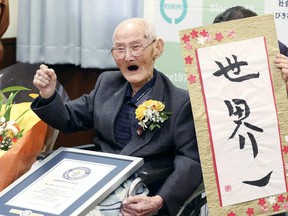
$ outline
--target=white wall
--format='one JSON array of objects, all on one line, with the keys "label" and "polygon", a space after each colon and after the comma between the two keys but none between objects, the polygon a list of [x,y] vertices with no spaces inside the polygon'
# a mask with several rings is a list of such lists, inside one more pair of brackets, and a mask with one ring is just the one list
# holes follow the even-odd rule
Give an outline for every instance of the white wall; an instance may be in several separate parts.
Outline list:
[{"label": "white wall", "polygon": [[18,4],[18,0],[9,0],[9,6],[10,18],[10,22],[9,26],[7,30],[3,36],[2,38],[11,38],[16,37],[17,33],[17,18]]}]

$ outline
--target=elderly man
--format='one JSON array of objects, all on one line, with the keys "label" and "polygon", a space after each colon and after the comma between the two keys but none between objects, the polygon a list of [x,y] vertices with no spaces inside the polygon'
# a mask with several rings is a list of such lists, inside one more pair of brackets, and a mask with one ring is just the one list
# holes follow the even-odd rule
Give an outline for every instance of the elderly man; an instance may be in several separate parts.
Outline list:
[{"label": "elderly man", "polygon": [[[163,41],[157,37],[153,25],[142,18],[134,18],[123,21],[116,29],[113,36],[114,45],[111,50],[112,55],[121,72],[105,72],[100,75],[94,88],[91,93],[64,104],[55,89],[57,76],[53,70],[42,64],[37,71],[33,82],[40,92],[40,96],[33,103],[31,107],[40,118],[50,125],[64,132],[70,132],[81,130],[95,129],[94,143],[99,151],[140,157],[144,158],[144,165],[143,170],[151,174],[155,170],[167,170],[166,174],[161,176],[151,176],[151,182],[146,182],[149,190],[149,196],[141,195],[136,195],[125,199],[122,203],[120,211],[122,215],[149,215],[158,211],[158,215],[170,215],[175,216],[177,212],[186,199],[191,195],[202,181],[202,175],[194,126],[189,96],[187,91],[175,87],[165,75],[154,68],[155,61],[162,53],[164,45]],[[155,123],[156,127],[148,129],[145,121],[139,126],[135,113],[136,108],[148,100],[155,106],[165,107],[164,111],[173,113],[165,118]]]}]

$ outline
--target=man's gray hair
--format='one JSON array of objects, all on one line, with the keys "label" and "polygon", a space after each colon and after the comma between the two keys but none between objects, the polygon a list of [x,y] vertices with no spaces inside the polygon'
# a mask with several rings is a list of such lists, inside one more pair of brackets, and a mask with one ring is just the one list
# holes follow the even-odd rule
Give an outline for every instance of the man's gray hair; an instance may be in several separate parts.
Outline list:
[{"label": "man's gray hair", "polygon": [[143,18],[133,18],[122,21],[118,26],[117,26],[113,34],[113,35],[112,39],[114,44],[115,40],[115,35],[119,28],[119,27],[123,26],[123,24],[131,22],[135,22],[140,24],[143,25],[144,33],[144,38],[151,42],[156,39],[157,39],[157,36],[155,28],[153,24],[147,20]]}]

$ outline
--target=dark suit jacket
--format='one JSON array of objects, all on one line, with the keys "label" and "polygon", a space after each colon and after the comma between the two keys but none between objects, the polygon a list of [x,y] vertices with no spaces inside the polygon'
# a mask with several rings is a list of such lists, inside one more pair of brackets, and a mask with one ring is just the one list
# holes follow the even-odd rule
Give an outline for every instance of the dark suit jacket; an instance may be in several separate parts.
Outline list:
[{"label": "dark suit jacket", "polygon": [[288,49],[286,45],[279,41],[278,40],[279,50],[280,48],[280,53],[288,57]]},{"label": "dark suit jacket", "polygon": [[182,89],[176,88],[164,74],[158,72],[150,98],[165,103],[165,110],[173,112],[170,118],[164,123],[160,129],[148,130],[143,133],[140,137],[136,136],[123,148],[115,141],[114,134],[114,122],[123,102],[128,83],[119,72],[105,72],[100,75],[92,92],[77,99],[63,104],[58,94],[53,101],[47,105],[39,107],[38,102],[39,98],[32,103],[31,107],[36,114],[43,120],[54,127],[64,132],[69,132],[86,129],[95,128],[96,134],[93,142],[98,146],[100,151],[140,157],[144,158],[145,165],[143,169],[149,170],[159,167],[170,167],[174,170],[164,181],[162,185],[158,185],[157,191],[154,191],[152,195],[157,194],[163,198],[170,214],[174,216],[183,203],[194,191],[198,186],[202,180],[202,175],[199,160],[198,150],[190,102],[188,92]]}]

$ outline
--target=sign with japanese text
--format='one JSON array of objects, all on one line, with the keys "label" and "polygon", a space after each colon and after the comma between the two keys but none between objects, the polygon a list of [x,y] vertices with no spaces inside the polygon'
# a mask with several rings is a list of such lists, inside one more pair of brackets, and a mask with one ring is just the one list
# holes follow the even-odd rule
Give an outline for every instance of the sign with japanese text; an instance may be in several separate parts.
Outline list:
[{"label": "sign with japanese text", "polygon": [[206,194],[208,203],[209,214],[233,216],[240,215],[271,215],[288,210],[287,176],[286,177],[288,160],[287,142],[288,128],[286,123],[288,119],[288,104],[285,84],[282,78],[281,71],[274,66],[273,60],[279,51],[278,46],[273,15],[263,15],[255,17],[199,27],[180,31],[181,45],[196,129]]}]

